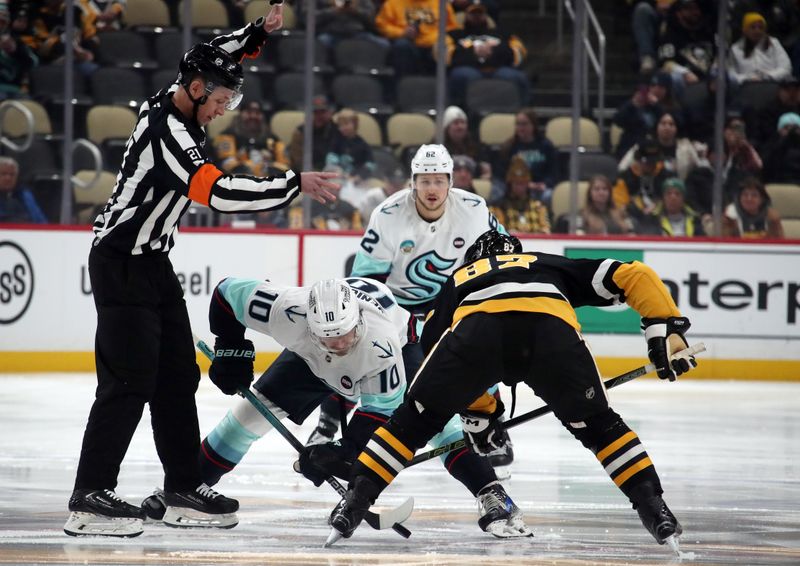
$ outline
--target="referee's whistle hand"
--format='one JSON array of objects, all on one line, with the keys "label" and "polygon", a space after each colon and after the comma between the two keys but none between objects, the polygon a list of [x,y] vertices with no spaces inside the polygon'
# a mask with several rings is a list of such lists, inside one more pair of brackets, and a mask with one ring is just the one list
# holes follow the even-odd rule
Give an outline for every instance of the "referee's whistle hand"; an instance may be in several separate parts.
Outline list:
[{"label": "referee's whistle hand", "polygon": [[336,194],[340,190],[341,185],[330,180],[340,178],[339,174],[335,172],[301,172],[300,179],[301,192],[306,194],[315,200],[323,204],[327,202],[336,200]]}]

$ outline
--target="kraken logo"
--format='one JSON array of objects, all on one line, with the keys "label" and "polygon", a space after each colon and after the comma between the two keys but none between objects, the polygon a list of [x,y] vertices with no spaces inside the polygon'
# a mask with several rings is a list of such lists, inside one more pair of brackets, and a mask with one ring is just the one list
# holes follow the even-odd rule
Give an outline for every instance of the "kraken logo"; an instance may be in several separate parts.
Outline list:
[{"label": "kraken logo", "polygon": [[443,258],[434,251],[429,251],[414,259],[408,266],[406,270],[406,276],[411,285],[403,287],[403,291],[412,297],[408,300],[413,304],[419,304],[430,300],[440,292],[449,275],[445,271],[453,267],[457,260]]}]

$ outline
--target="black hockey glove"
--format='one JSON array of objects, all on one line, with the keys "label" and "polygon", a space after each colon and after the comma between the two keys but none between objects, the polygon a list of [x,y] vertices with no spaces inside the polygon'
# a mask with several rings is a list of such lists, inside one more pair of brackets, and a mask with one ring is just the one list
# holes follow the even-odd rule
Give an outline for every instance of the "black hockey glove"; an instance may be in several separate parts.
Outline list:
[{"label": "black hockey glove", "polygon": [[308,446],[300,453],[299,460],[295,462],[294,469],[308,479],[318,487],[330,476],[335,476],[344,480],[348,480],[351,466],[355,456],[354,451],[349,447],[347,442],[343,443],[338,441]]},{"label": "black hockey glove", "polygon": [[686,358],[678,358],[670,361],[671,356],[680,351],[689,348],[683,334],[690,328],[690,321],[685,317],[670,317],[665,319],[659,318],[642,318],[642,325],[647,342],[649,359],[657,367],[657,374],[659,378],[675,381],[678,376],[689,371],[692,367],[696,367],[697,363],[693,355]]},{"label": "black hockey glove", "polygon": [[480,455],[486,456],[503,446],[503,427],[500,418],[504,410],[502,402],[498,401],[498,406],[494,413],[490,414],[471,411],[464,411],[460,415],[465,442],[471,451]]},{"label": "black hockey glove", "polygon": [[216,338],[214,346],[214,357],[209,372],[209,376],[213,383],[226,395],[232,395],[237,393],[238,387],[248,388],[253,380],[253,367],[255,352],[253,344],[250,340],[244,339],[227,340],[222,338]]}]

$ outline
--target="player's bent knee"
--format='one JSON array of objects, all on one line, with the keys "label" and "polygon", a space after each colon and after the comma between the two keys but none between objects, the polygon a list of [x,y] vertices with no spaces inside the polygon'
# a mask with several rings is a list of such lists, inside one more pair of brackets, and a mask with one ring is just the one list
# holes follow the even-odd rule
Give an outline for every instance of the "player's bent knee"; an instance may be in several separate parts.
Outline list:
[{"label": "player's bent knee", "polygon": [[581,421],[571,422],[566,422],[562,421],[565,427],[587,448],[594,451],[600,446],[604,445],[609,438],[617,437],[629,430],[627,426],[618,414],[610,408],[608,408],[601,412],[585,418]]}]

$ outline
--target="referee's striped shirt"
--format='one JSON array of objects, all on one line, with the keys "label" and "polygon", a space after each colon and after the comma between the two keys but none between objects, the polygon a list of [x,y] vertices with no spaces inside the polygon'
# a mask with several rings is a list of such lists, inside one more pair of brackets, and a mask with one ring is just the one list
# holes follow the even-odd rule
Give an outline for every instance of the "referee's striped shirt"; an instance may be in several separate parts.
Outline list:
[{"label": "referee's striped shirt", "polygon": [[[300,193],[299,175],[292,171],[274,177],[262,178],[244,175],[227,175],[210,162],[206,150],[206,136],[204,130],[193,120],[185,117],[172,103],[171,96],[179,88],[177,83],[159,92],[141,105],[134,130],[128,141],[112,195],[92,226],[97,239],[95,244],[122,254],[138,255],[168,252],[174,244],[174,232],[192,200],[224,213],[265,211],[286,206]],[[266,38],[262,19],[230,34],[217,37],[211,43],[229,52],[237,60],[257,55]]]}]

